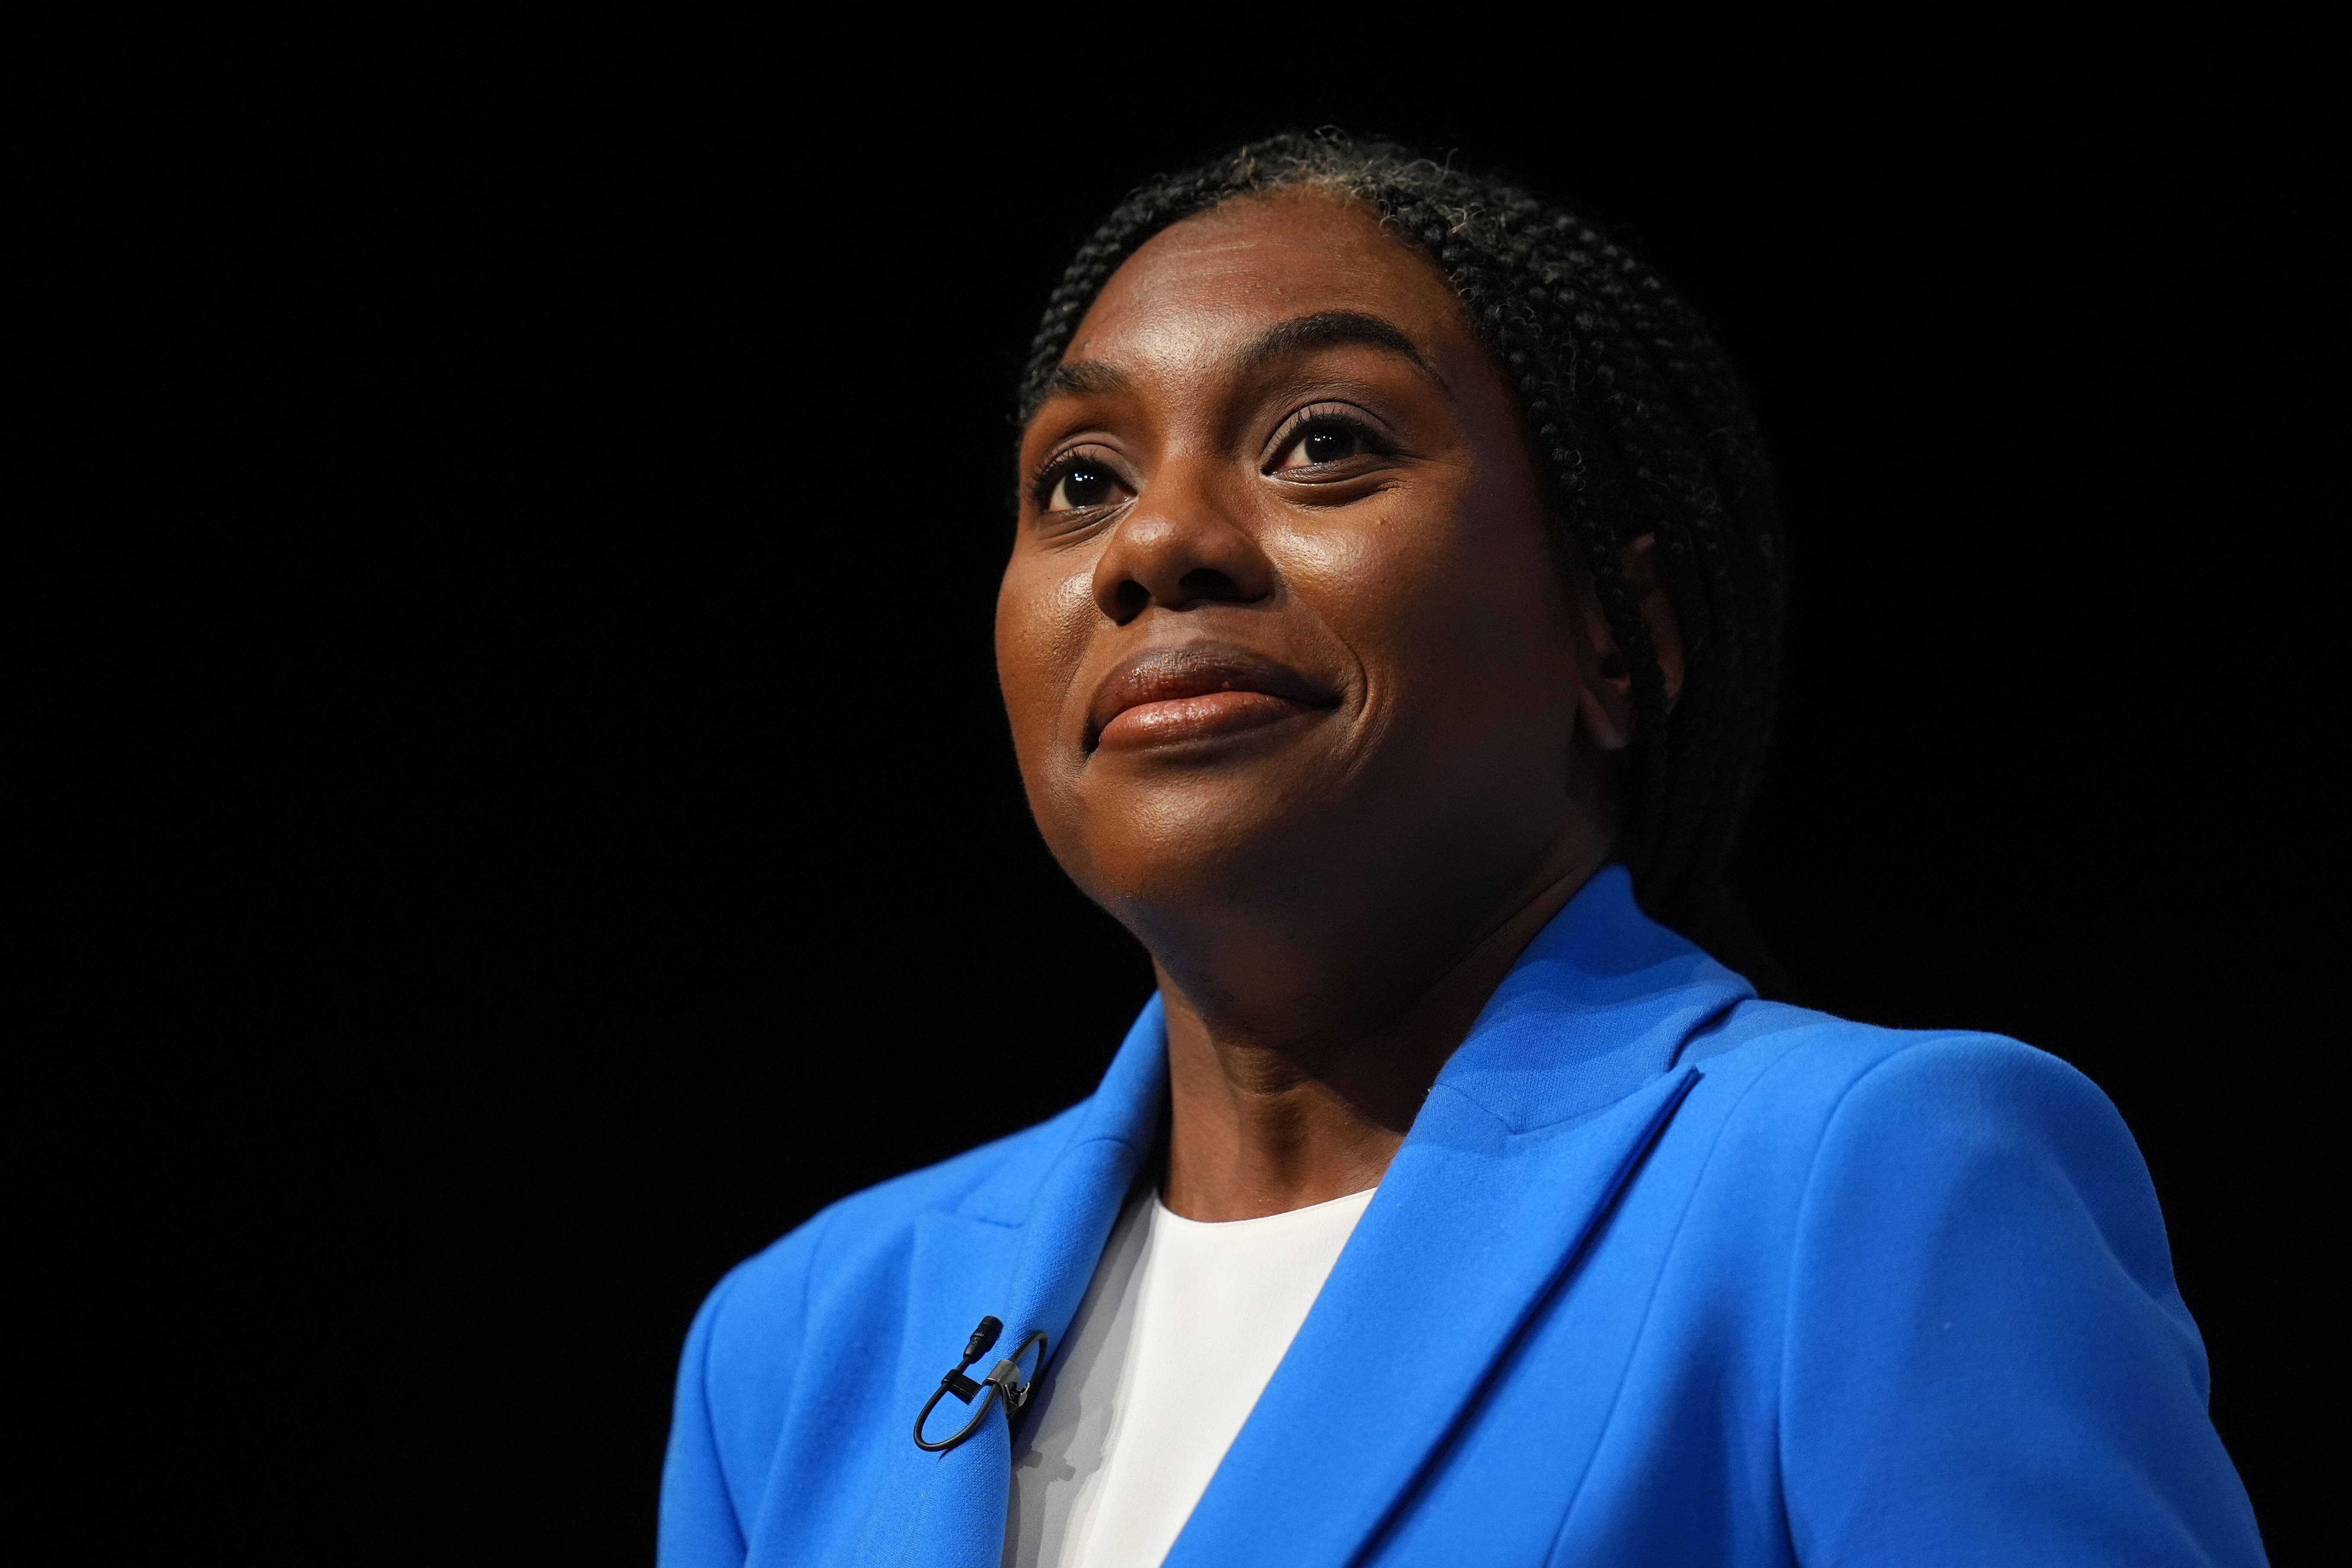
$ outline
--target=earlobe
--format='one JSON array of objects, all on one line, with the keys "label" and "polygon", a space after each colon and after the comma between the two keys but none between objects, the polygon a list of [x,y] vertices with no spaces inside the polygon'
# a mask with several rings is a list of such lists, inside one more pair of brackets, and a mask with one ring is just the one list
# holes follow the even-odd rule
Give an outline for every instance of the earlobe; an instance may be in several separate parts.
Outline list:
[{"label": "earlobe", "polygon": [[[1587,647],[1587,673],[1580,696],[1580,719],[1589,738],[1601,751],[1614,752],[1628,748],[1633,737],[1635,707],[1631,669],[1589,583],[1581,594]],[[1654,534],[1644,534],[1626,546],[1620,556],[1621,580],[1644,623],[1664,681],[1669,710],[1677,700],[1685,679],[1685,665],[1678,615],[1657,568]]]},{"label": "earlobe", "polygon": [[1630,680],[1622,674],[1622,660],[1614,660],[1620,672],[1612,676],[1605,667],[1591,669],[1579,696],[1579,719],[1584,733],[1599,750],[1612,752],[1624,750],[1631,743],[1633,730]]}]

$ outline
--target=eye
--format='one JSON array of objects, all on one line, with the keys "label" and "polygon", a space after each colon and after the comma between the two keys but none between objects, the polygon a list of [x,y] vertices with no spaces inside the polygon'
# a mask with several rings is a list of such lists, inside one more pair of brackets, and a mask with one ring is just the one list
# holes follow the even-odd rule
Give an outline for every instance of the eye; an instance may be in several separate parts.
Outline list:
[{"label": "eye", "polygon": [[1082,459],[1065,468],[1053,488],[1044,509],[1048,511],[1081,510],[1113,503],[1124,494],[1125,488],[1116,473],[1104,464]]},{"label": "eye", "polygon": [[1332,420],[1318,420],[1302,426],[1285,447],[1270,471],[1292,470],[1332,464],[1369,453],[1373,447],[1363,433],[1349,425]]}]

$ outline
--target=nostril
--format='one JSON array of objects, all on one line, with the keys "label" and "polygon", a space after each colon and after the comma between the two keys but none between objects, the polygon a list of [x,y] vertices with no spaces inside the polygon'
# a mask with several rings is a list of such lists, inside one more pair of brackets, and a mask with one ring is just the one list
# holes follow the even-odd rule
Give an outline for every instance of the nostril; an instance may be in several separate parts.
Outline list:
[{"label": "nostril", "polygon": [[1118,583],[1114,594],[1115,617],[1117,624],[1123,626],[1139,616],[1150,602],[1151,596],[1149,591],[1131,578]]}]

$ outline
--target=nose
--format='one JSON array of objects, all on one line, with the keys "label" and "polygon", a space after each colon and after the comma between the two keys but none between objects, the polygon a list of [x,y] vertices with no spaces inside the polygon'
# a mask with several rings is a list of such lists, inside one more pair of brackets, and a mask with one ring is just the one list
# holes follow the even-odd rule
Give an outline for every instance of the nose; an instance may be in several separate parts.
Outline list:
[{"label": "nose", "polygon": [[1161,471],[1118,525],[1096,565],[1092,584],[1097,605],[1115,625],[1127,626],[1153,605],[1177,612],[1205,604],[1252,604],[1271,596],[1276,584],[1276,568],[1251,534],[1216,504],[1215,498],[1180,472]]}]

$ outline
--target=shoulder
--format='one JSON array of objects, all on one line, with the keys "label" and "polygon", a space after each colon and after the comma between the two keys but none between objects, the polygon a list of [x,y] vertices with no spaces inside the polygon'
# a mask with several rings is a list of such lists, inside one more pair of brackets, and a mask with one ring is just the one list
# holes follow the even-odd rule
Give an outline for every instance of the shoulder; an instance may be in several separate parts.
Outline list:
[{"label": "shoulder", "polygon": [[2171,1268],[2151,1182],[2137,1145],[2112,1102],[2088,1078],[2056,1057],[2010,1037],[1978,1032],[1901,1030],[1867,1026],[1790,1005],[1747,1002],[1692,1042],[1682,1059],[1700,1071],[1688,1108],[1717,1178],[1778,1185],[1785,1220],[1825,1246],[1842,1246],[1905,1221],[1942,1226],[1986,1223],[2021,1204],[2069,1205],[2147,1290],[2171,1296]]},{"label": "shoulder", "polygon": [[[1685,1054],[1702,1075],[1689,1103],[1713,1185],[1771,1190],[1769,1207],[1797,1273],[1893,1279],[1898,1259],[1908,1259],[1916,1279],[1964,1255],[2000,1277],[2103,1270],[2185,1329],[2157,1194],[2137,1146],[2112,1102],[2088,1078],[2056,1057],[2011,1038],[1982,1032],[1888,1030],[1782,1005],[1744,1003]],[[2039,1258],[2020,1244],[2038,1237]]]},{"label": "shoulder", "polygon": [[706,1297],[688,1332],[679,1368],[663,1510],[666,1537],[708,1528],[723,1535],[753,1511],[789,1410],[812,1363],[808,1349],[826,1323],[896,1321],[925,1214],[967,1213],[993,1196],[1002,1204],[1024,1187],[1024,1172],[1049,1163],[1079,1107],[1041,1124],[844,1197],[729,1271]]},{"label": "shoulder", "polygon": [[715,1354],[729,1347],[773,1347],[782,1340],[796,1340],[815,1276],[835,1283],[865,1276],[911,1248],[921,1215],[928,1212],[957,1213],[995,1207],[988,1201],[1008,1187],[1024,1188],[1024,1174],[1045,1166],[1066,1141],[1069,1125],[1084,1108],[1076,1106],[1041,1123],[841,1198],[732,1269],[711,1292],[702,1310]]},{"label": "shoulder", "polygon": [[1932,1094],[1945,1082],[2005,1082],[2039,1091],[2102,1096],[2087,1079],[2055,1057],[2011,1037],[1979,1031],[1898,1029],[1864,1024],[1811,1009],[1749,999],[1727,1010],[1690,1038],[1677,1060],[1775,1101],[1833,1105],[1871,1079],[1880,1091],[1912,1085]]},{"label": "shoulder", "polygon": [[2158,1198],[2137,1148],[2113,1104],[2087,1078],[2052,1055],[1995,1034],[1875,1029],[1799,1009],[1747,1004],[1688,1053],[1702,1077],[1689,1097],[1707,1229],[1769,1286],[1760,1319],[1777,1329],[1776,1404],[1792,1534],[1806,1560],[2260,1562],[2245,1497],[2204,1413],[2209,1377],[2201,1341],[2176,1287]]},{"label": "shoulder", "polygon": [[2090,1079],[2058,1058],[2008,1037],[1981,1032],[1908,1030],[1874,1026],[1787,1005],[1748,1001],[1727,1012],[1687,1045],[1679,1063],[1697,1068],[1707,1097],[1726,1118],[1766,1121],[1825,1141],[1947,1135],[1961,1128],[2035,1127],[2098,1155],[2137,1154],[2113,1104]]}]

